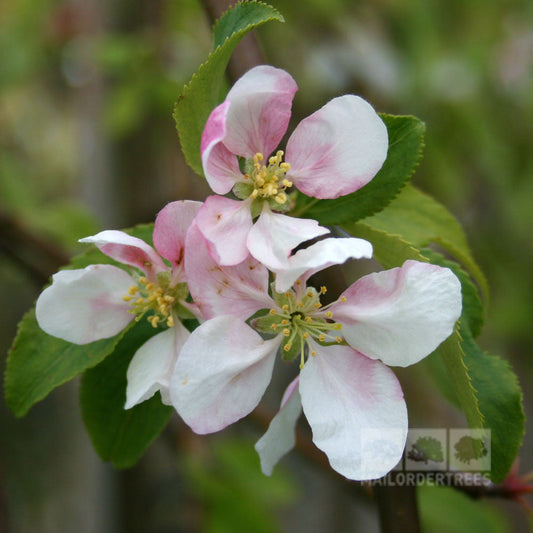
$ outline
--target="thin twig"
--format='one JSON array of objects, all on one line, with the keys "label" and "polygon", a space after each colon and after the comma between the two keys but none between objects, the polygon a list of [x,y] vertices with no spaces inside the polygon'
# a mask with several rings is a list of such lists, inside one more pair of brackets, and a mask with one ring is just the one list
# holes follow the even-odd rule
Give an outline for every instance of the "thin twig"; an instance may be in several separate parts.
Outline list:
[{"label": "thin twig", "polygon": [[0,208],[0,251],[24,269],[36,283],[42,285],[46,283],[51,275],[58,270],[60,266],[67,264],[69,260],[68,255],[56,245],[27,227],[18,219]]}]

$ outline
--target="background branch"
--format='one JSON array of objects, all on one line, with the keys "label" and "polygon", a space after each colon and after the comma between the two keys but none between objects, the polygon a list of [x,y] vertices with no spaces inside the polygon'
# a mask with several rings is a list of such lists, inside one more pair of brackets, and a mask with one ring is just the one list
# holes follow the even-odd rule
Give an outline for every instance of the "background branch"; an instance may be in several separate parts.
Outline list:
[{"label": "background branch", "polygon": [[23,269],[37,284],[42,285],[48,282],[50,276],[69,261],[69,257],[60,247],[26,227],[23,223],[0,207],[0,252],[6,255]]}]

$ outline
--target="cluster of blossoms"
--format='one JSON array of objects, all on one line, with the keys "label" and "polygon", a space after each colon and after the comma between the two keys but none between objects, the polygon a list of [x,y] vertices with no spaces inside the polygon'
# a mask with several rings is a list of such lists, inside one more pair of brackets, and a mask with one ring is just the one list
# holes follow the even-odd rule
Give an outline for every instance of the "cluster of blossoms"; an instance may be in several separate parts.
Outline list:
[{"label": "cluster of blossoms", "polygon": [[[160,392],[163,403],[171,404],[194,431],[201,434],[218,431],[249,414],[258,404],[271,379],[278,353],[287,362],[296,361],[300,374],[288,385],[279,409],[264,436],[256,444],[264,473],[270,474],[275,464],[294,444],[294,428],[302,409],[311,427],[315,444],[326,453],[333,468],[348,478],[360,480],[380,477],[393,468],[402,456],[407,432],[407,410],[399,382],[388,366],[408,366],[424,358],[451,334],[462,309],[460,283],[449,269],[409,260],[400,268],[370,274],[353,283],[331,304],[320,303],[328,288],[309,285],[309,277],[327,267],[372,255],[372,244],[362,239],[328,237],[294,251],[301,243],[329,233],[315,221],[288,216],[293,188],[316,198],[335,198],[355,191],[371,180],[385,161],[388,143],[386,127],[368,103],[352,94],[332,100],[298,125],[287,142],[286,152],[275,151],[287,128],[296,84],[285,71],[266,66],[253,68],[234,85],[224,102],[212,111],[205,127],[201,147],[204,174],[215,193],[204,202],[179,201],[168,204],[156,218],[153,235],[154,249],[143,241],[119,231],[105,231],[81,241],[94,243],[103,253],[126,266],[93,265],[81,270],[62,270],[37,301],[37,320],[44,331],[79,345],[115,335],[133,320],[145,319],[162,331],[148,340],[134,355],[127,373],[126,409]],[[195,317],[200,324],[190,333],[180,319]]]}]

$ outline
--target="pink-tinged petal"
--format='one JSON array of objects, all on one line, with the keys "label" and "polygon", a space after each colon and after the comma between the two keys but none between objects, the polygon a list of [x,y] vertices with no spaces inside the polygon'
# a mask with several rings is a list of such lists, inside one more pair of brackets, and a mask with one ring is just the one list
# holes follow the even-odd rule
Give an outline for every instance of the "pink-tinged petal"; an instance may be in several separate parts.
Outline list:
[{"label": "pink-tinged petal", "polygon": [[300,219],[272,212],[269,206],[265,203],[261,214],[248,235],[247,244],[249,252],[259,261],[273,271],[290,269],[288,258],[292,250],[301,243],[329,232],[327,228],[322,227],[313,219]]},{"label": "pink-tinged petal", "polygon": [[172,403],[182,418],[196,433],[204,434],[218,431],[247,415],[257,406],[271,378],[276,353],[280,342],[278,338],[265,341],[243,321],[231,316],[219,316],[200,325],[191,335],[183,347],[179,357],[171,380],[170,393]]},{"label": "pink-tinged petal", "polygon": [[159,255],[153,248],[141,239],[129,235],[121,231],[115,230],[105,230],[96,235],[80,239],[79,242],[90,243],[94,243],[102,252],[118,262],[136,267],[144,273],[148,279],[154,282],[157,272],[169,270]]},{"label": "pink-tinged petal", "polygon": [[235,154],[230,151],[223,143],[226,134],[227,126],[227,115],[230,103],[227,99],[212,111],[207,121],[203,131],[201,142],[201,153],[203,170],[207,180],[212,189],[218,194],[225,194],[229,192],[237,181],[241,181],[243,177],[239,167],[238,160]]},{"label": "pink-tinged petal", "polygon": [[289,267],[287,270],[280,270],[276,272],[276,291],[281,293],[287,291],[296,281],[299,278],[304,282],[313,274],[332,265],[341,264],[350,258],[359,259],[372,257],[372,246],[368,241],[357,238],[326,238],[304,249],[298,251],[288,259]]},{"label": "pink-tinged petal", "polygon": [[42,292],[37,301],[36,316],[40,327],[48,334],[76,344],[85,344],[116,335],[132,321],[135,316],[128,312],[130,305],[121,299],[135,283],[132,277],[117,267],[109,265],[92,265],[80,270],[63,270],[53,275],[53,283]]},{"label": "pink-tinged petal", "polygon": [[218,263],[222,265],[236,265],[245,260],[248,255],[248,250],[246,246],[246,241],[249,231],[252,226],[252,219],[250,209],[251,200],[239,201],[219,196],[209,196],[197,214],[196,221],[198,227],[204,236],[210,243],[210,252]]},{"label": "pink-tinged petal", "polygon": [[187,231],[191,225],[202,204],[201,202],[185,200],[172,202],[166,205],[158,214],[155,221],[153,236],[154,245],[160,255],[171,262],[172,266],[172,284],[174,285],[185,280],[184,278],[183,265],[185,241]]},{"label": "pink-tinged petal", "polygon": [[237,81],[227,95],[226,99],[230,104],[226,117],[226,123],[227,129],[223,144],[233,153],[251,159],[256,152],[261,152],[266,157],[276,148],[284,135],[290,119],[292,103],[298,85],[286,71],[269,66],[263,65],[251,69]]},{"label": "pink-tinged petal", "polygon": [[332,468],[350,480],[378,479],[394,468],[401,458],[404,449],[407,433],[407,411],[400,384],[392,371],[379,361],[370,360],[347,346],[338,345],[326,347],[311,343],[317,355],[309,357],[300,374],[300,392],[303,410],[312,429],[314,443],[327,455]]},{"label": "pink-tinged petal", "polygon": [[268,294],[268,286],[269,278],[268,270],[250,255],[240,264],[233,266],[220,266],[212,259],[206,246],[206,241],[195,223],[189,230],[186,241],[185,270],[190,293],[205,319],[209,319],[219,315],[227,314],[245,320],[261,309],[275,307],[274,303]]},{"label": "pink-tinged petal", "polygon": [[259,455],[260,459],[262,472],[266,475],[271,476],[274,467],[284,455],[294,447],[295,441],[295,428],[296,422],[302,411],[300,396],[298,390],[299,376],[288,387],[285,392],[281,404],[280,409],[271,422],[266,432],[254,446]]},{"label": "pink-tinged petal", "polygon": [[345,95],[332,100],[316,112],[305,119],[296,127],[287,144],[286,160],[291,166],[288,177],[301,192],[317,198],[334,198],[354,192],[369,182],[377,173],[386,159],[388,148],[388,135],[386,126],[371,106],[362,98],[352,95]]},{"label": "pink-tinged petal", "polygon": [[175,316],[175,326],[168,329],[152,337],[139,348],[130,362],[127,372],[127,381],[125,409],[128,409],[152,397],[157,391],[161,392],[162,402],[171,406],[168,390],[171,376],[181,348],[190,335],[187,330]]},{"label": "pink-tinged petal", "polygon": [[347,299],[345,303],[339,301],[330,308],[336,321],[342,323],[342,333],[349,344],[372,359],[380,359],[388,365],[407,366],[417,362],[429,354],[453,332],[454,325],[461,313],[462,303],[460,282],[450,269],[415,261],[406,261],[402,267],[367,275],[350,286],[341,296]]}]

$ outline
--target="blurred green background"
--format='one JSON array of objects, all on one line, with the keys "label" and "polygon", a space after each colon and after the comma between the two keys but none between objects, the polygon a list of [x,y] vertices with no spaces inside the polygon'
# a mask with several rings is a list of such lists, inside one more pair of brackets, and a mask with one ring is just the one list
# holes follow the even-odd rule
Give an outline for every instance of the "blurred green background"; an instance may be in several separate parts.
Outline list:
[{"label": "blurred green background", "polygon": [[[212,47],[207,7],[199,0],[0,0],[0,372],[21,315],[31,306],[57,262],[82,249],[76,240],[104,228],[119,228],[150,221],[166,202],[180,198],[203,199],[209,190],[184,164],[171,116],[174,100]],[[470,0],[425,1],[419,0],[271,0],[285,17],[287,23],[265,25],[256,33],[266,62],[289,70],[300,87],[294,103],[294,124],[336,95],[351,92],[367,98],[379,112],[416,115],[427,124],[426,151],[413,182],[445,204],[463,224],[476,257],[488,277],[492,294],[481,346],[510,360],[523,387],[526,415],[531,411],[533,264],[532,225],[533,196],[533,3],[529,0],[490,1]],[[377,517],[372,495],[355,484],[344,483],[293,453],[271,479],[261,476],[253,445],[261,430],[246,421],[224,435],[200,438],[190,434],[176,419],[135,469],[118,473],[100,462],[92,450],[78,411],[76,383],[63,387],[18,421],[0,401],[0,531],[26,532],[323,531],[378,531]],[[430,488],[418,491],[425,532],[521,531],[528,527],[524,511],[515,503],[495,500],[476,502],[455,491]],[[464,424],[427,383],[412,385],[402,372],[412,426],[446,427],[451,423]],[[521,455],[521,472],[533,469],[532,438],[528,430]],[[443,525],[442,516],[456,517]]]}]

